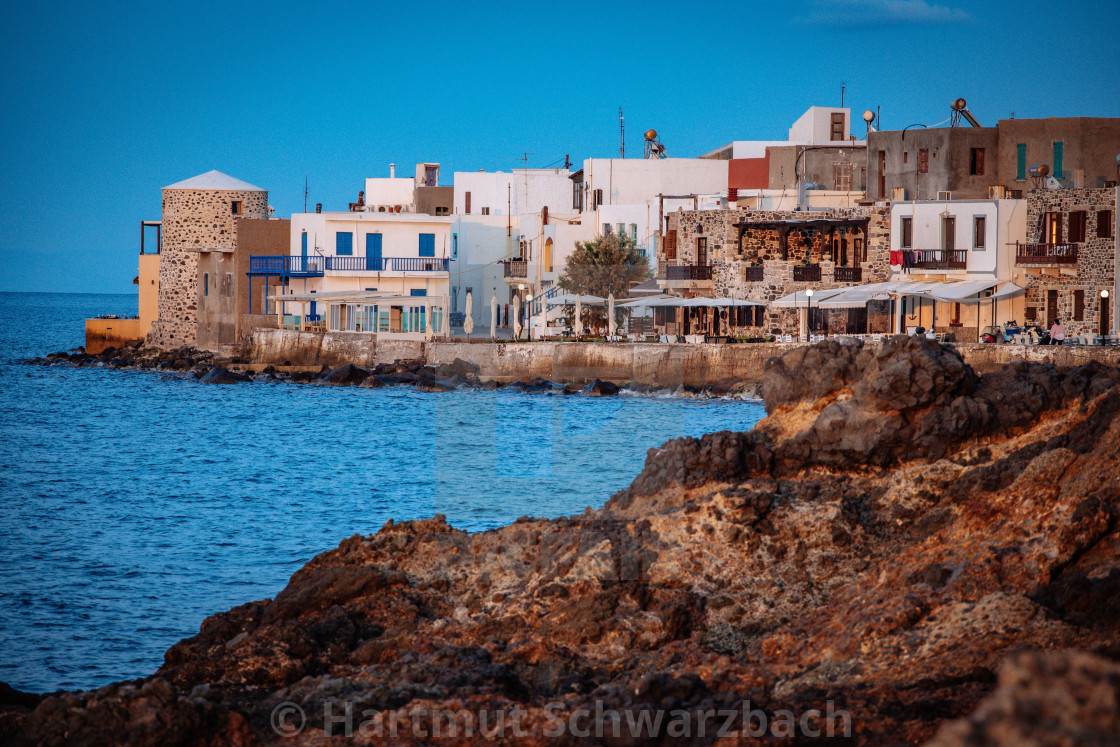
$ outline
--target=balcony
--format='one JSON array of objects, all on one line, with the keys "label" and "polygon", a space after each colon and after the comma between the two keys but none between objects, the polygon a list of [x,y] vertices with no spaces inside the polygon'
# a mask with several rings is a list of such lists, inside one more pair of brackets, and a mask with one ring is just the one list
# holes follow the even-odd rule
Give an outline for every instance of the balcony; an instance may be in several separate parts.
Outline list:
[{"label": "balcony", "polygon": [[504,262],[504,278],[525,279],[528,277],[528,261],[515,259]]},{"label": "balcony", "polygon": [[402,257],[394,257],[383,260],[389,263],[388,271],[399,272],[449,272],[450,266],[450,259],[446,258]]},{"label": "balcony", "polygon": [[834,267],[834,282],[862,282],[862,267]]},{"label": "balcony", "polygon": [[709,265],[671,265],[666,268],[666,280],[703,281],[710,281],[712,278],[712,267]]},{"label": "balcony", "polygon": [[903,250],[903,269],[942,270],[965,269],[967,265],[967,250]]},{"label": "balcony", "polygon": [[793,282],[817,282],[821,281],[821,269],[820,265],[793,265]]},{"label": "balcony", "polygon": [[1025,265],[1075,264],[1078,260],[1078,244],[1021,243],[1016,242],[1016,265]]},{"label": "balcony", "polygon": [[311,256],[267,255],[265,256],[250,256],[249,269],[249,276],[312,277],[323,277],[327,258],[317,255]]},{"label": "balcony", "polygon": [[747,266],[744,271],[744,282],[761,282],[764,278],[764,268],[761,266]]}]

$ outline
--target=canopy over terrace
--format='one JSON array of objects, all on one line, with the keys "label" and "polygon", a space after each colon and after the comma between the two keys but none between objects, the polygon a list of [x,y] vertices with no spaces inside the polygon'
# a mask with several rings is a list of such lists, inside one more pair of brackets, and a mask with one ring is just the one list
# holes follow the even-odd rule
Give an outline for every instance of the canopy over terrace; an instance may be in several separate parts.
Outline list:
[{"label": "canopy over terrace", "polygon": [[577,297],[582,305],[596,306],[605,304],[606,299],[592,295],[561,294],[547,300],[547,305],[552,306],[575,306]]},{"label": "canopy over terrace", "polygon": [[[418,296],[381,293],[373,291],[334,291],[324,292],[279,295],[275,297],[278,321],[278,325],[283,327],[284,303],[293,302],[303,304],[314,302],[326,304],[328,310],[329,328],[336,331],[358,331],[400,333],[423,332],[428,323],[424,316],[431,314],[435,317],[431,325],[441,334],[446,334],[447,309],[450,299],[446,296]],[[363,307],[366,314],[356,314],[351,310],[342,310],[342,307]],[[398,307],[401,311],[394,316],[393,307]]]}]

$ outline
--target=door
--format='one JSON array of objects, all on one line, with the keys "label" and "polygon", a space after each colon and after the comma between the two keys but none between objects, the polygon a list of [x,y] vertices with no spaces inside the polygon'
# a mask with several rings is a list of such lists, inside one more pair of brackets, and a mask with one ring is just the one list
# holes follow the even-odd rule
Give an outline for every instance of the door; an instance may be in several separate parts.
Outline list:
[{"label": "door", "polygon": [[1049,329],[1055,322],[1057,318],[1058,294],[1058,290],[1047,290],[1046,318],[1046,328]]},{"label": "door", "polygon": [[942,249],[944,253],[943,259],[947,261],[951,259],[951,255],[955,248],[955,217],[951,216],[945,216],[942,221]]},{"label": "door", "polygon": [[382,271],[382,234],[378,233],[371,233],[366,235],[366,269],[372,271]]},{"label": "door", "polygon": [[306,270],[307,259],[308,255],[308,239],[306,231],[303,231],[301,237],[301,247],[302,269]]},{"label": "door", "polygon": [[697,265],[702,266],[706,266],[708,263],[707,246],[707,241],[706,237],[699,237],[696,239],[697,245]]},{"label": "door", "polygon": [[1113,300],[1109,297],[1101,297],[1100,311],[1099,334],[1103,336],[1109,334],[1111,325],[1110,301]]}]

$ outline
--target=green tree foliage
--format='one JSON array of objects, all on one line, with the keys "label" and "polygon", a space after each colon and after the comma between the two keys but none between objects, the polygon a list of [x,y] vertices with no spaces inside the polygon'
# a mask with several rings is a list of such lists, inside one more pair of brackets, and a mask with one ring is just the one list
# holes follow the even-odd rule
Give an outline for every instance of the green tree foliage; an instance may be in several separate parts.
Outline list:
[{"label": "green tree foliage", "polygon": [[633,284],[643,282],[651,278],[652,273],[648,262],[630,237],[612,233],[588,242],[577,242],[575,251],[569,256],[566,266],[559,279],[559,284],[565,291],[581,295],[595,295],[605,298],[612,292],[618,300],[625,297]]}]

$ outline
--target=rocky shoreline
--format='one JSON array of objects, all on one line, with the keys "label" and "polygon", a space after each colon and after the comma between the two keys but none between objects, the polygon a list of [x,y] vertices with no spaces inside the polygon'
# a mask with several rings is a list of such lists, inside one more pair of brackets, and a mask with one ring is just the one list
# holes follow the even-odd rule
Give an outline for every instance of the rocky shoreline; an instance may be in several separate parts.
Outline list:
[{"label": "rocky shoreline", "polygon": [[140,346],[108,348],[96,356],[83,352],[58,352],[23,362],[30,365],[67,365],[77,367],[148,370],[190,377],[204,384],[235,384],[256,381],[287,381],[292,383],[369,388],[389,386],[411,386],[418,392],[435,393],[464,389],[507,389],[523,393],[604,396],[631,394],[709,398],[759,399],[759,383],[732,378],[725,379],[704,387],[680,386],[664,387],[634,382],[618,383],[602,380],[556,382],[537,377],[505,384],[479,378],[479,367],[474,363],[457,358],[451,363],[432,365],[421,359],[396,361],[365,368],[350,362],[333,368],[323,366],[317,370],[284,370],[286,366],[268,366],[259,372],[243,369],[250,362],[242,358],[222,358],[210,352],[187,347],[165,350]]},{"label": "rocky shoreline", "polygon": [[[954,350],[923,339],[896,337],[875,348],[831,341],[797,349],[769,362],[762,388],[768,416],[749,432],[676,439],[650,451],[641,474],[597,511],[551,519],[526,519],[476,535],[452,528],[442,517],[387,524],[374,536],[354,536],[306,564],[274,599],[250,602],[204,620],[198,634],[173,646],[153,676],[92,691],[36,696],[0,688],[0,742],[7,744],[475,744],[481,714],[503,713],[505,728],[493,741],[506,744],[678,742],[665,722],[656,734],[631,728],[642,714],[677,724],[680,741],[703,744],[800,741],[833,727],[846,744],[1114,744],[1120,723],[1120,370],[1094,362],[1068,370],[1027,362],[978,376]],[[457,732],[432,735],[432,714],[460,714]]]}]

